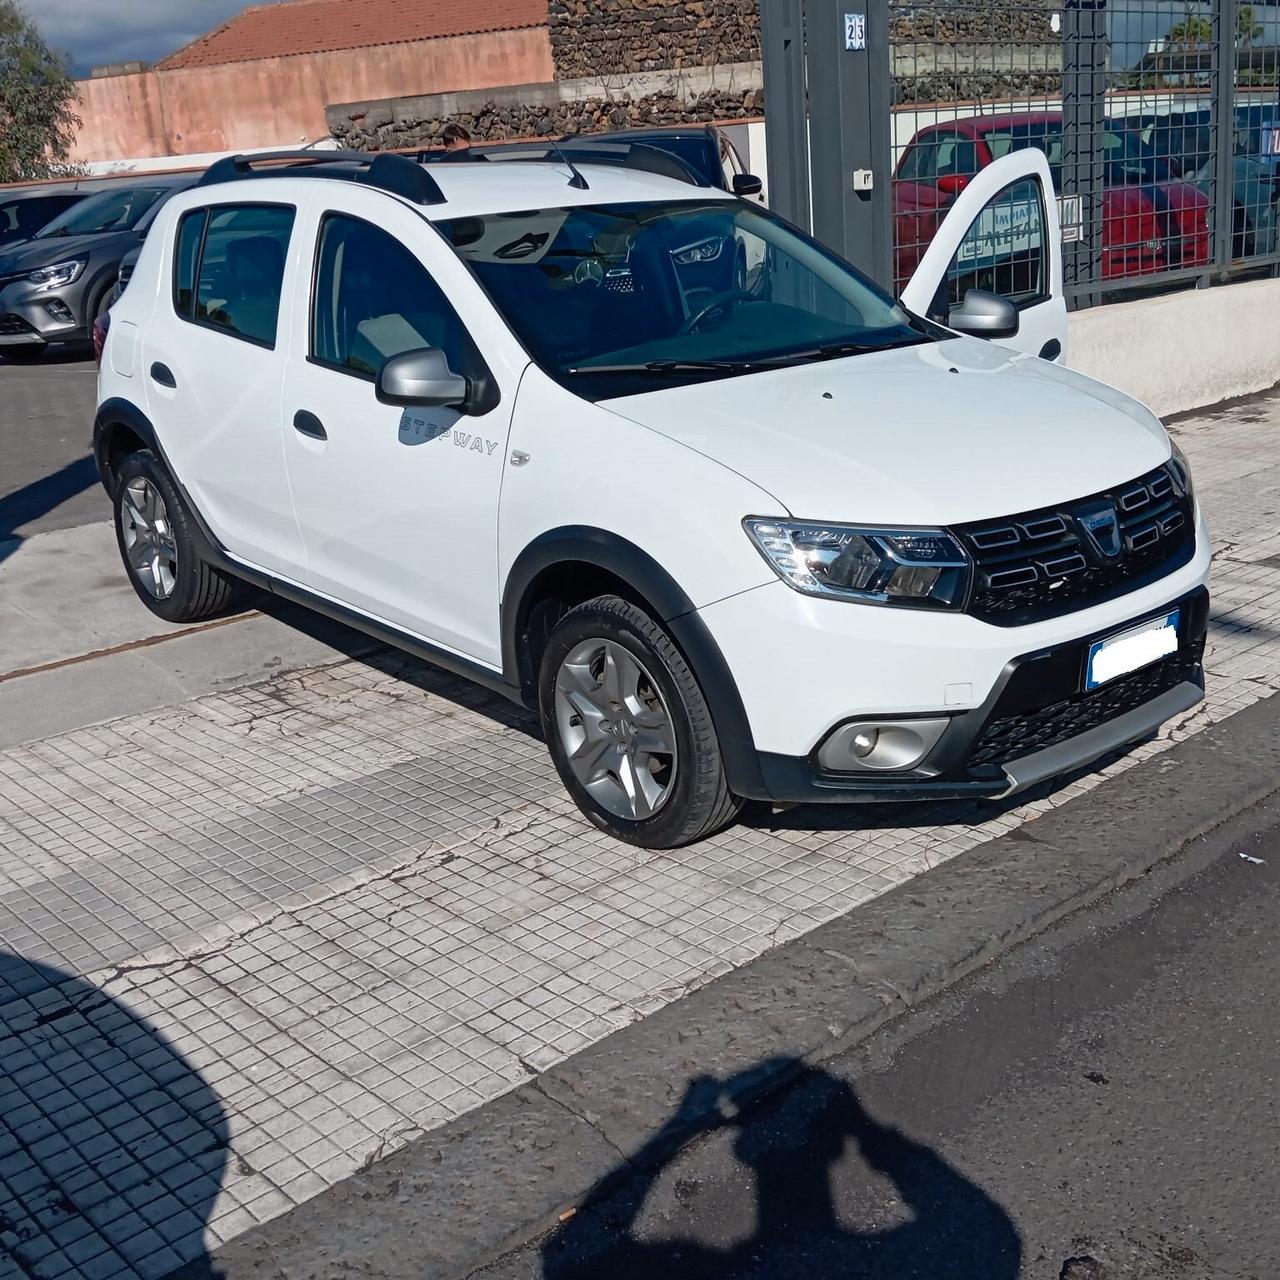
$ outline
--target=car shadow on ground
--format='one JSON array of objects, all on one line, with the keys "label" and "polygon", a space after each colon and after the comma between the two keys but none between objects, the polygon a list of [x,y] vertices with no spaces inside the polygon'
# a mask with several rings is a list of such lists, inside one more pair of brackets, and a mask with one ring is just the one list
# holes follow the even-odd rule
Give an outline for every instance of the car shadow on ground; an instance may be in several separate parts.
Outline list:
[{"label": "car shadow on ground", "polygon": [[20,548],[25,539],[15,531],[50,513],[63,503],[99,483],[94,458],[86,455],[33,482],[0,497],[0,563]]},{"label": "car shadow on ground", "polygon": [[87,981],[9,952],[0,952],[0,1272],[7,1256],[27,1278],[91,1275],[99,1280],[165,1275],[185,1262],[196,1264],[190,1275],[215,1275],[207,1262],[203,1232],[220,1189],[228,1151],[228,1131],[220,1101],[198,1071],[153,1026]]},{"label": "car shadow on ground", "polygon": [[[549,1236],[540,1252],[544,1280],[795,1280],[846,1280],[1016,1280],[1021,1271],[1022,1239],[1007,1212],[980,1187],[933,1150],[871,1117],[846,1081],[788,1060],[771,1060],[743,1074],[797,1077],[759,1104],[733,1112],[738,1080],[697,1079],[689,1085],[677,1114],[631,1160],[602,1183],[618,1186]],[[704,1146],[672,1176],[663,1176],[676,1144],[693,1136],[712,1142],[726,1129],[732,1156],[720,1161]],[[880,1228],[848,1225],[857,1216],[865,1221],[868,1202],[891,1224]],[[888,1197],[869,1175],[888,1181],[896,1195]],[[714,1166],[716,1186],[707,1187],[700,1175]],[[864,1191],[858,1206],[847,1203],[859,1183]]]}]

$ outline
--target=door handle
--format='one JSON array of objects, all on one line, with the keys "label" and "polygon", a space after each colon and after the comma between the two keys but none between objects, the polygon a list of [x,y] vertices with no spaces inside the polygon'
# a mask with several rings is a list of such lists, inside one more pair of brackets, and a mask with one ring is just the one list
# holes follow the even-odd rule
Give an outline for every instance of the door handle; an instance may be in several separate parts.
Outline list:
[{"label": "door handle", "polygon": [[160,362],[154,362],[150,368],[150,375],[153,381],[162,386],[175,390],[177,386],[176,378],[168,366]]},{"label": "door handle", "polygon": [[295,414],[293,420],[293,426],[299,433],[316,439],[323,440],[327,439],[327,433],[320,419],[314,414],[306,410],[298,410]]}]

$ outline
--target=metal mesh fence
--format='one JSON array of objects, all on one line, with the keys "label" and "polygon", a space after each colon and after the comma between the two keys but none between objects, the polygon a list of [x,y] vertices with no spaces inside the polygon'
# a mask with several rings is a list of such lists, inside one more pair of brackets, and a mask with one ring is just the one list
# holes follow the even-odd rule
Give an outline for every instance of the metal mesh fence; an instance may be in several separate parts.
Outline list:
[{"label": "metal mesh fence", "polygon": [[[889,0],[891,42],[894,272],[899,288],[909,279],[944,215],[977,172],[1011,150],[1035,147],[1046,154],[1058,199],[1067,297],[1077,307],[1109,295],[1270,267],[1277,261],[1277,201],[1280,196],[1280,6],[1135,0],[1100,7],[1059,9],[1033,0]],[[947,286],[953,303],[972,285],[1023,295],[1038,288],[1044,214],[1029,183],[1026,190],[1010,189],[984,210],[951,263]]]}]

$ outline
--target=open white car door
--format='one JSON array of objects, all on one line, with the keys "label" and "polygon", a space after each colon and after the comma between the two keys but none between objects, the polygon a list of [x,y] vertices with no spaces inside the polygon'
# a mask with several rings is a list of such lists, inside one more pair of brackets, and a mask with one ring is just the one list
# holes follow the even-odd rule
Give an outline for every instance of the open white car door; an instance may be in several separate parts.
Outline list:
[{"label": "open white car door", "polygon": [[968,289],[981,289],[1009,299],[1018,309],[1017,333],[992,339],[1027,353],[1062,362],[1066,346],[1066,311],[1062,279],[1062,253],[1058,211],[1049,165],[1043,152],[1033,148],[1007,153],[976,174],[951,206],[902,294],[902,302],[914,312],[946,324],[951,309],[962,307]]}]

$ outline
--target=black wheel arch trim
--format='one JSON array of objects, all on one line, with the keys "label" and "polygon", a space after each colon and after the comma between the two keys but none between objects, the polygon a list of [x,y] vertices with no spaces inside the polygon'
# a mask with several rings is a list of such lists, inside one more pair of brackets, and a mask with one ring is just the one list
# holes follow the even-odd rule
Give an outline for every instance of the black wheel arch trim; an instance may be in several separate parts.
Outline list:
[{"label": "black wheel arch trim", "polygon": [[508,573],[503,594],[501,619],[504,672],[520,686],[525,704],[537,707],[536,673],[526,669],[519,656],[526,641],[525,627],[532,603],[531,590],[541,573],[567,563],[585,563],[607,572],[631,586],[648,604],[681,650],[704,694],[714,723],[731,791],[743,797],[767,797],[751,729],[741,696],[723,654],[691,600],[669,573],[644,550],[617,534],[592,526],[566,526],[542,533],[523,550]]}]

